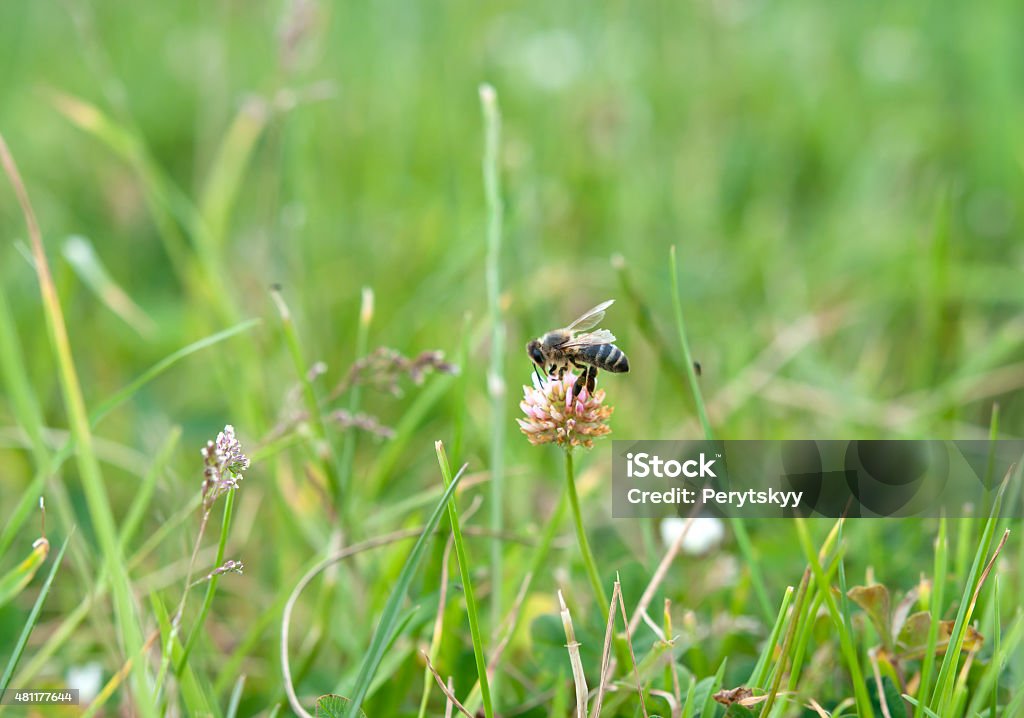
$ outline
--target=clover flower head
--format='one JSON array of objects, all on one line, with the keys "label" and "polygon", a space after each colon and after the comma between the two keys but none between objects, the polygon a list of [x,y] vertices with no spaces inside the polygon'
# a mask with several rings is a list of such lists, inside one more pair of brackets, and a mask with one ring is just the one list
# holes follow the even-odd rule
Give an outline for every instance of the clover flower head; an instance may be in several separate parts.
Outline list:
[{"label": "clover flower head", "polygon": [[605,390],[597,390],[592,394],[585,388],[578,394],[572,395],[577,376],[567,372],[562,378],[546,377],[542,380],[533,375],[533,386],[524,386],[524,396],[520,406],[526,418],[517,419],[521,429],[533,445],[553,443],[568,449],[580,446],[591,449],[594,439],[609,434],[611,430],[607,422],[614,408],[604,404]]},{"label": "clover flower head", "polygon": [[661,537],[666,546],[672,546],[677,540],[681,540],[681,550],[688,555],[702,555],[711,552],[722,543],[725,533],[725,526],[721,519],[709,516],[688,518],[676,517],[670,517],[663,520],[660,526]]},{"label": "clover flower head", "polygon": [[249,468],[250,460],[243,452],[232,425],[226,425],[223,431],[219,433],[215,441],[208,441],[201,451],[204,461],[204,473],[203,492],[204,500],[211,502],[228,490],[237,489],[245,471]]}]

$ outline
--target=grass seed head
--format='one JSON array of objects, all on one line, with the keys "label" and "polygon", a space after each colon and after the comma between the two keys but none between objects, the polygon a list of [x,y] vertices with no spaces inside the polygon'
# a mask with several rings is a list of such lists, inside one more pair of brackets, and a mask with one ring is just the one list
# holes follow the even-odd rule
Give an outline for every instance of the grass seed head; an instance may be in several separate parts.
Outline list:
[{"label": "grass seed head", "polygon": [[238,488],[244,472],[249,468],[250,460],[242,451],[241,443],[236,439],[233,425],[226,425],[223,431],[219,433],[215,441],[209,441],[201,450],[204,462],[204,473],[203,492],[204,502],[211,503],[226,491]]}]

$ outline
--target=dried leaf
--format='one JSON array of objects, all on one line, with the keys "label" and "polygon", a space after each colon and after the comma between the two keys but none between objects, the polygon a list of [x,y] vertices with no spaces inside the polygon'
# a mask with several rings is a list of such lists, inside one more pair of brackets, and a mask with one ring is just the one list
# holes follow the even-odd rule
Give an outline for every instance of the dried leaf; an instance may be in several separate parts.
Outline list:
[{"label": "dried leaf", "polygon": [[713,695],[714,700],[722,705],[729,706],[753,697],[753,691],[749,688],[744,686],[740,686],[732,689],[722,689]]},{"label": "dried leaf", "polygon": [[[928,635],[931,625],[931,615],[926,610],[909,615],[897,639],[897,648],[901,659],[915,659],[923,657],[927,651],[928,641]],[[955,622],[945,620],[939,622],[939,628],[935,647],[936,655],[945,654]],[[984,638],[974,627],[967,625],[962,646],[962,651],[971,652],[979,650],[984,642]]]},{"label": "dried leaf", "polygon": [[892,639],[891,616],[891,603],[888,589],[883,584],[874,584],[867,586],[857,586],[849,589],[847,596],[865,610],[885,644],[890,646]]}]

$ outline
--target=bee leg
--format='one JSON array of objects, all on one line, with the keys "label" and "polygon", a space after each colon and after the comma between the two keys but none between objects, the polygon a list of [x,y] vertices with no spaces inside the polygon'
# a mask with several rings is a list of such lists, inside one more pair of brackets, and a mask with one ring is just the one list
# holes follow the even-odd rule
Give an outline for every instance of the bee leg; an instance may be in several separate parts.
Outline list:
[{"label": "bee leg", "polygon": [[586,377],[589,375],[585,369],[579,376],[576,381],[573,388],[572,393],[573,397],[577,396],[582,393],[583,390],[586,383]]},{"label": "bee leg", "polygon": [[572,395],[575,396],[582,392],[583,388],[585,385],[588,372],[588,366],[577,362],[573,360],[570,360],[574,367],[582,370],[577,379],[574,385]]},{"label": "bee leg", "polygon": [[591,366],[588,371],[586,375],[586,386],[589,394],[593,395],[595,388],[597,371],[597,367]]}]

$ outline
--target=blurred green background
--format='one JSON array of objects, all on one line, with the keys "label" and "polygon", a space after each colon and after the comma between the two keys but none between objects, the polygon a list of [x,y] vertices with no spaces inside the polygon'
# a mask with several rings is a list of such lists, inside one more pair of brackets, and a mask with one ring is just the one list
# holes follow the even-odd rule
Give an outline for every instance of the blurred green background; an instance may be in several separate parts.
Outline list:
[{"label": "blurred green background", "polygon": [[[422,415],[410,419],[410,407],[432,387],[409,387],[400,400],[367,391],[362,406],[388,425],[411,424],[400,446],[359,437],[354,467],[354,515],[366,515],[414,492],[438,487],[432,442],[463,426],[462,459],[476,472],[488,468],[491,419],[484,372],[489,360],[480,82],[496,87],[503,118],[501,158],[505,220],[500,266],[507,326],[506,525],[517,530],[547,513],[561,487],[557,454],[528,446],[513,424],[521,384],[530,380],[524,342],[609,297],[618,299],[605,322],[631,357],[632,374],[600,379],[616,409],[611,425],[617,439],[698,436],[691,396],[656,337],[675,350],[667,252],[677,246],[687,326],[716,433],[723,438],[984,437],[996,401],[1003,435],[1020,436],[1024,358],[1022,210],[1024,5],[1012,2],[815,3],[804,0],[704,0],[644,3],[234,2],[143,3],[62,1],[0,3],[0,129],[17,159],[42,226],[90,408],[176,349],[248,317],[264,319],[257,329],[189,357],[137,393],[98,427],[112,463],[104,469],[116,515],[125,509],[152,453],[175,424],[185,435],[145,526],[157,526],[199,490],[198,446],[229,422],[253,451],[278,421],[297,380],[267,288],[279,282],[296,321],[308,362],[326,362],[329,389],[355,359],[361,287],[373,288],[376,304],[368,342],[412,354],[434,347],[466,360],[461,378],[436,387]],[[303,483],[304,451],[293,447],[256,464],[246,482],[236,552],[247,561],[246,576],[223,583],[213,622],[239,633],[315,553],[330,524]],[[33,392],[49,426],[67,427],[19,211],[6,182],[0,196],[0,284],[12,311]],[[856,529],[864,547],[848,557],[858,578],[871,563],[880,577],[906,589],[929,564],[931,533],[879,524]],[[621,544],[643,546],[638,528],[612,526],[605,491],[608,446],[599,446],[582,464],[594,529],[611,568]],[[0,507],[14,507],[34,472],[10,402],[0,396]],[[61,253],[72,235],[86,237],[111,278],[140,308],[129,322],[111,310]],[[799,578],[803,560],[776,528],[752,527],[774,597]],[[108,673],[119,665],[110,646],[84,630],[50,672],[98,652]],[[273,694],[276,678],[271,629],[248,657],[245,670],[270,682],[253,707]],[[186,555],[195,527],[190,525],[139,573]],[[65,514],[88,528],[89,518],[69,464]],[[757,612],[754,600],[728,583],[713,605]],[[353,608],[353,623],[373,607],[372,583]],[[352,527],[355,537],[397,527],[383,521]],[[395,558],[366,560],[365,572],[392,570]],[[68,588],[49,607],[55,614],[78,600]],[[232,641],[215,631],[207,659]],[[338,640],[342,657],[356,650],[360,637]],[[13,633],[22,614],[8,606],[6,626]],[[654,326],[642,332],[636,313],[647,310]],[[152,581],[176,597],[173,579]],[[38,535],[30,521],[18,536]]]}]

